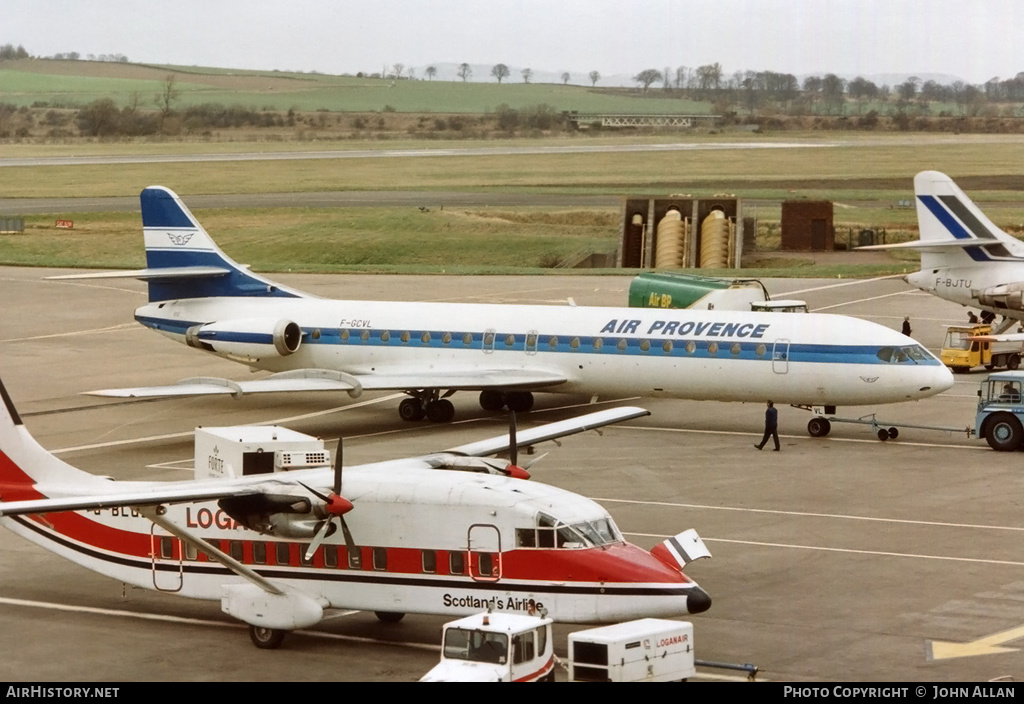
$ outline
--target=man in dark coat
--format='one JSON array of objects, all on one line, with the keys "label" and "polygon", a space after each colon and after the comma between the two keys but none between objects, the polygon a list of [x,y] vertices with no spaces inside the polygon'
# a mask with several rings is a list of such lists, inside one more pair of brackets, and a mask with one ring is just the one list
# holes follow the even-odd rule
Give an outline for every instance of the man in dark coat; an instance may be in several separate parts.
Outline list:
[{"label": "man in dark coat", "polygon": [[902,326],[902,331],[901,331],[903,335],[910,336],[912,331],[911,328],[910,319],[908,315],[904,320]]},{"label": "man in dark coat", "polygon": [[753,445],[760,451],[771,436],[774,441],[774,451],[780,451],[780,446],[777,428],[778,413],[774,406],[773,402],[769,400],[767,403],[767,408],[765,414],[765,428],[763,437],[760,443]]}]

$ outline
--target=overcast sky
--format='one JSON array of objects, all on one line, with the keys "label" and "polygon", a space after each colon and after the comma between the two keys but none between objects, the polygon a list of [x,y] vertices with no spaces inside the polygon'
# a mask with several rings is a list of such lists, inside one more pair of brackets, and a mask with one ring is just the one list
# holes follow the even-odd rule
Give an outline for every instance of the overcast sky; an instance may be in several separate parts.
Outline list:
[{"label": "overcast sky", "polygon": [[496,64],[578,74],[581,83],[586,72],[633,75],[644,69],[720,63],[726,74],[749,69],[808,75],[947,74],[977,84],[995,77],[1007,79],[1024,70],[1024,3],[1014,0],[175,0],[163,3],[134,0],[0,0],[0,44],[22,45],[34,56],[76,51],[82,55],[121,54],[136,62],[336,73],[375,72],[398,63],[415,67],[444,63]]}]

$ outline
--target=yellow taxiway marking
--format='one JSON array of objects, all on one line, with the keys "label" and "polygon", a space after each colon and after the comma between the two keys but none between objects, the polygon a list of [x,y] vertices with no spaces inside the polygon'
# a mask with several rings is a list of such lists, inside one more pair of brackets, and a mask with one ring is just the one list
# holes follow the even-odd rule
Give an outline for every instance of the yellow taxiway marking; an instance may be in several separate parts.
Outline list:
[{"label": "yellow taxiway marking", "polygon": [[958,643],[943,641],[928,641],[927,646],[927,660],[934,660],[1015,652],[1020,649],[1001,647],[1006,643],[1024,638],[1024,625],[1006,630],[966,643]]}]

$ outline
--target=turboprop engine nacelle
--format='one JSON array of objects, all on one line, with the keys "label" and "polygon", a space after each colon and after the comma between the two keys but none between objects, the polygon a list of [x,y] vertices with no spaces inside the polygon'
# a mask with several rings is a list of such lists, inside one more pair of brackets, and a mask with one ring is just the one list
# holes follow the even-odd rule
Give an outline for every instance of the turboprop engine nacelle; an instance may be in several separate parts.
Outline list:
[{"label": "turboprop engine nacelle", "polygon": [[[327,515],[322,506],[314,505],[307,497],[288,495],[251,495],[221,499],[218,503],[221,509],[233,519],[248,528],[265,535],[301,540],[307,540],[315,536],[322,522]],[[333,524],[328,529],[327,535],[333,534],[336,530]]]},{"label": "turboprop engine nacelle", "polygon": [[995,308],[1001,308],[1018,311],[1024,311],[1024,283],[1012,283],[987,288],[976,293],[977,300],[980,305]]},{"label": "turboprop engine nacelle", "polygon": [[185,341],[189,346],[208,351],[254,360],[262,358],[278,356],[287,356],[297,351],[300,346],[303,332],[297,323],[284,319],[275,320],[254,318],[209,323],[188,328],[185,334]]}]

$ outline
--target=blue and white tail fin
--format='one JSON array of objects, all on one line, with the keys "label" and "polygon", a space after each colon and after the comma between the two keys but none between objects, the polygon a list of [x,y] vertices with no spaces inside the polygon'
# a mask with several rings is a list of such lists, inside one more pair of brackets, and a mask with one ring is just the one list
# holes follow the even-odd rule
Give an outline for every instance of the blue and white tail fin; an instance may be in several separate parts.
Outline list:
[{"label": "blue and white tail fin", "polygon": [[224,254],[182,201],[173,191],[161,186],[151,186],[142,191],[140,196],[146,254],[147,268],[140,277],[148,281],[150,302],[180,299],[218,297],[305,297],[301,292],[293,290],[253,273]]},{"label": "blue and white tail fin", "polygon": [[1017,261],[1024,257],[1024,244],[1006,233],[989,220],[986,216],[947,175],[934,171],[925,171],[916,175],[914,180],[920,236],[918,249],[922,251],[922,269],[931,269],[993,261]]},{"label": "blue and white tail fin", "polygon": [[925,171],[916,175],[914,181],[920,235],[918,240],[894,244],[877,245],[857,248],[864,250],[913,249],[921,251],[921,271],[976,265],[986,262],[1017,262],[1024,258],[1024,244],[1006,233],[991,222],[984,214],[947,175],[934,171]]},{"label": "blue and white tail fin", "polygon": [[221,297],[311,297],[303,292],[280,285],[249,270],[225,255],[176,194],[163,186],[151,186],[142,191],[140,199],[143,223],[147,268],[140,270],[104,272],[55,276],[47,278],[59,280],[122,278],[136,278],[147,282],[150,303],[170,300]]}]

